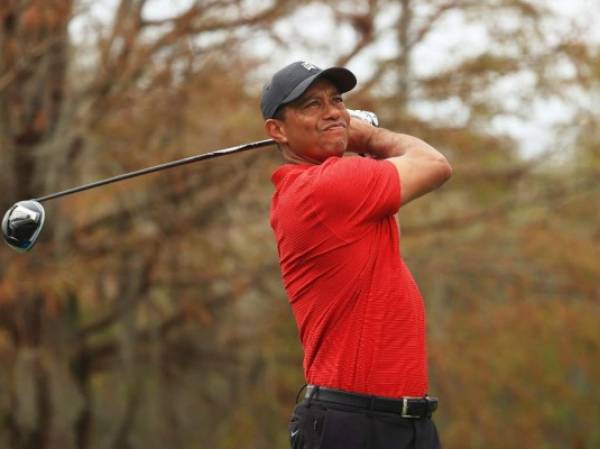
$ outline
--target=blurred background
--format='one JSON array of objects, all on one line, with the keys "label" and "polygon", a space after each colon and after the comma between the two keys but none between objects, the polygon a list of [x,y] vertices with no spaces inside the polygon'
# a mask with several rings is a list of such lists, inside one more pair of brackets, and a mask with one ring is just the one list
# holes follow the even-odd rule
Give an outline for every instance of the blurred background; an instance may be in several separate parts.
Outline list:
[{"label": "blurred background", "polygon": [[[14,202],[177,158],[264,138],[258,104],[262,84],[280,66],[302,58],[322,67],[344,64],[359,76],[359,86],[345,98],[349,108],[375,110],[384,127],[420,136],[442,151],[452,163],[455,175],[442,189],[400,210],[403,253],[426,298],[431,390],[442,402],[436,417],[445,449],[591,449],[600,447],[600,213],[600,31],[600,4],[594,0],[344,0],[318,1],[270,0],[1,0],[0,13],[0,209],[3,214]],[[288,447],[286,423],[303,380],[301,348],[280,278],[274,242],[268,222],[272,172],[282,161],[273,147],[167,171],[46,203],[47,223],[35,249],[24,255],[0,247],[0,449],[118,449],[159,448],[263,449]]]}]

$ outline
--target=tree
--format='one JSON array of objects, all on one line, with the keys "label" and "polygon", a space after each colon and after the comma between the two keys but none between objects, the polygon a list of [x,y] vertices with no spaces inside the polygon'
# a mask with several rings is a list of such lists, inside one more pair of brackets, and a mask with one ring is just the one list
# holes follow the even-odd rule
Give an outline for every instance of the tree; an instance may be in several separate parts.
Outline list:
[{"label": "tree", "polygon": [[[228,410],[231,396],[240,386],[236,335],[226,323],[236,299],[246,294],[258,274],[235,275],[235,256],[221,257],[231,244],[227,241],[230,213],[223,205],[225,198],[235,202],[251,168],[262,156],[242,158],[179,171],[70,198],[47,207],[50,218],[34,256],[21,258],[2,252],[1,323],[3,332],[3,371],[9,387],[4,406],[6,432],[1,432],[4,446],[16,448],[89,447],[130,447],[135,440],[179,446],[183,434],[206,440]],[[194,3],[174,17],[154,21],[145,17],[146,1],[122,0],[109,26],[98,31],[93,40],[75,45],[67,27],[80,6],[68,1],[5,2],[1,8],[0,96],[3,179],[2,205],[6,208],[13,201],[182,155],[182,151],[205,150],[250,138],[253,128],[240,129],[238,122],[253,104],[237,72],[255,64],[235,51],[237,43],[291,8],[291,3],[279,2],[249,11],[237,9],[237,1]],[[174,396],[190,409],[201,408],[204,424],[179,419]],[[203,369],[206,379],[190,384],[191,369]],[[253,291],[270,288],[259,277]],[[166,408],[166,420],[157,414],[160,408]]]},{"label": "tree", "polygon": [[[587,29],[578,22],[568,23],[554,10],[537,1],[400,0],[247,3],[234,0],[191,2],[173,16],[158,19],[149,14],[150,1],[120,0],[109,23],[90,29],[89,39],[75,39],[68,29],[76,18],[90,14],[84,2],[10,0],[0,5],[0,123],[1,205],[171,159],[263,137],[258,112],[258,82],[271,67],[260,46],[289,54],[299,46],[308,56],[331,55],[352,68],[371,67],[347,101],[352,107],[376,110],[384,126],[424,137],[450,157],[455,173],[448,186],[400,211],[404,254],[427,299],[433,392],[443,400],[437,417],[446,447],[505,447],[511,437],[503,429],[518,429],[512,447],[596,447],[599,438],[592,425],[599,419],[587,402],[597,397],[598,353],[597,315],[598,233],[595,216],[598,165],[596,97],[598,89],[597,45],[582,39]],[[48,223],[35,252],[21,257],[0,250],[0,376],[7,388],[0,396],[3,419],[0,448],[241,447],[252,449],[286,445],[285,420],[302,378],[300,348],[281,284],[268,220],[269,174],[279,162],[276,151],[267,150],[167,172],[48,203]],[[518,141],[505,124],[520,123],[554,102],[569,113],[556,123],[546,145]],[[425,59],[437,41],[452,56],[439,65]],[[305,21],[304,13],[324,21],[317,36]]]}]

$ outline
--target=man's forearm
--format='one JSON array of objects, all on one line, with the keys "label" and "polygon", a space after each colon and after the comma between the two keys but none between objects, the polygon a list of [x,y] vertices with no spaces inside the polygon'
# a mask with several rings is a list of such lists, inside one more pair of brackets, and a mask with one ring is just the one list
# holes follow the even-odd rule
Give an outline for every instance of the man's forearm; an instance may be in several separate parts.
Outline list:
[{"label": "man's forearm", "polygon": [[419,138],[405,134],[393,132],[383,128],[376,128],[368,140],[366,151],[377,159],[385,159],[405,155],[410,156],[438,158],[444,158],[443,155],[431,146]]}]

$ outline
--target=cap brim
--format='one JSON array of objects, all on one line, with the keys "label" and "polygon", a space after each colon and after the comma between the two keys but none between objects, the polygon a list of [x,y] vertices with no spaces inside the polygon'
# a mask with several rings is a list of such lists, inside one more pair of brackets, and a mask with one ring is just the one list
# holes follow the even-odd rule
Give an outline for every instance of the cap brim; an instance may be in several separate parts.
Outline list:
[{"label": "cap brim", "polygon": [[340,93],[344,93],[353,89],[357,85],[357,80],[354,74],[348,69],[340,67],[331,67],[320,72],[302,81],[279,105],[282,106],[291,102],[299,98],[313,83],[319,79],[326,79],[332,82],[336,86]]}]

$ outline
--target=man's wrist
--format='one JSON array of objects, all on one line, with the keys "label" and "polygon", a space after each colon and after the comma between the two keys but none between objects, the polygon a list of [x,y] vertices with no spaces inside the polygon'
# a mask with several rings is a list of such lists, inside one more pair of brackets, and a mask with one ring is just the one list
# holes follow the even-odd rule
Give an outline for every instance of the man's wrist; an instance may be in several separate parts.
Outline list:
[{"label": "man's wrist", "polygon": [[352,117],[350,121],[350,126],[349,141],[347,151],[361,154],[370,152],[368,149],[373,135],[378,129],[367,122],[358,118]]}]

